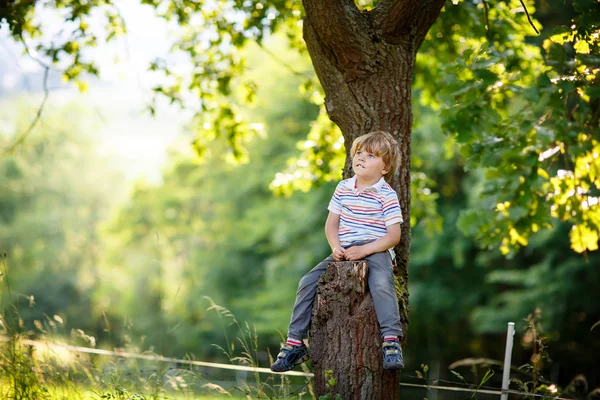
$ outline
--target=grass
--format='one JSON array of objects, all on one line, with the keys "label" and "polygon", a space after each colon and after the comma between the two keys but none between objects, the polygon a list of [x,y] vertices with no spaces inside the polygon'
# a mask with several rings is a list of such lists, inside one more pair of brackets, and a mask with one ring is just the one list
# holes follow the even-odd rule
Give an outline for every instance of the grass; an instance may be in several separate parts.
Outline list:
[{"label": "grass", "polygon": [[[43,400],[68,399],[163,400],[238,398],[267,398],[276,386],[269,380],[262,382],[258,373],[253,374],[253,386],[244,382],[236,384],[216,376],[219,372],[211,375],[197,368],[186,368],[163,361],[140,360],[132,358],[74,353],[59,346],[35,346],[25,340],[33,337],[31,332],[26,330],[17,306],[13,303],[5,260],[2,260],[4,268],[0,273],[0,278],[6,291],[2,299],[0,319],[0,380],[0,398],[20,400],[38,399]],[[226,337],[228,351],[223,350],[232,363],[257,367],[258,341],[255,329],[251,329],[249,324],[240,325],[229,311],[211,302],[210,309],[218,312],[222,319],[232,318],[241,334],[234,340],[241,346],[241,355],[233,355],[234,344]],[[43,322],[35,321],[37,336],[50,342],[63,342],[82,339],[87,341],[87,347],[95,347],[95,339],[76,329],[77,336],[67,340],[57,334],[57,322],[62,325],[62,320],[48,318]],[[139,348],[127,349],[133,353],[139,353]],[[282,378],[280,388],[287,383],[286,378]]]},{"label": "grass", "polygon": [[266,387],[276,386],[263,383],[257,377],[260,386],[251,385],[252,381],[240,383],[231,378],[233,371],[217,371],[212,375],[196,368],[178,368],[170,363],[118,357],[91,358],[86,354],[75,357],[74,362],[65,363],[60,356],[44,347],[40,349],[24,344],[22,338],[17,335],[8,341],[0,342],[0,398],[23,399],[107,399],[130,400],[186,399],[251,398],[270,398],[275,395]]},{"label": "grass", "polygon": [[[56,400],[77,399],[82,400],[115,399],[119,398],[117,393],[98,393],[94,390],[83,386],[74,388],[70,386],[62,388],[58,387],[50,387],[44,396],[45,399]],[[230,396],[225,394],[217,395],[219,394],[187,395],[172,393],[163,398],[171,400],[201,400],[226,399],[247,398],[244,396]],[[149,397],[139,393],[122,393],[120,398],[127,399],[145,399]],[[0,393],[7,393],[8,387],[7,382],[0,382]]]},{"label": "grass", "polygon": [[[0,398],[20,400],[38,399],[43,400],[100,400],[104,399],[125,400],[160,400],[259,399],[289,399],[316,398],[310,381],[305,380],[303,385],[286,375],[261,375],[257,372],[249,373],[251,383],[225,379],[232,371],[208,373],[196,367],[183,367],[162,361],[139,360],[134,358],[113,357],[74,353],[54,347],[33,347],[24,341],[30,337],[30,332],[25,333],[24,324],[17,308],[11,301],[10,287],[5,267],[2,279],[8,294],[9,306],[1,305],[0,324],[0,336],[4,337],[4,341],[0,341]],[[229,310],[207,298],[210,305],[208,309],[217,313],[222,323],[225,346],[216,345],[232,364],[258,367],[258,337],[255,328],[246,323],[240,324]],[[540,395],[550,395],[576,393],[576,380],[562,391],[544,379],[541,373],[544,362],[550,362],[543,338],[540,334],[539,316],[534,313],[527,318],[528,328],[526,334],[530,336],[534,347],[531,362],[521,367],[532,378],[528,381],[511,379],[528,398]],[[35,321],[39,334],[50,342],[58,342],[66,340],[56,333],[56,322],[62,325],[62,320],[49,318],[43,323]],[[84,340],[88,347],[95,347],[95,340],[78,329],[70,340]],[[230,339],[225,328],[232,325],[238,329],[235,339]],[[491,375],[489,369],[478,388],[485,384]],[[140,349],[132,348],[127,352],[140,353]],[[427,373],[427,367],[423,365],[423,375]],[[301,367],[308,373],[306,364]],[[298,389],[292,389],[293,381]],[[269,353],[269,363],[273,358]],[[420,370],[415,372],[421,377]]]},{"label": "grass", "polygon": [[[10,302],[9,308],[2,307],[5,312],[0,315],[0,334],[4,339],[0,344],[0,398],[23,400],[35,399],[50,400],[67,399],[164,400],[239,398],[247,399],[292,398],[302,398],[313,391],[308,383],[295,392],[291,388],[291,378],[286,376],[269,376],[265,379],[256,372],[249,374],[251,384],[245,381],[223,380],[223,375],[230,378],[232,371],[208,373],[193,366],[181,367],[172,363],[163,361],[139,360],[135,358],[74,353],[59,346],[37,346],[25,341],[31,337],[31,332],[25,333],[24,324],[16,307]],[[216,304],[209,299],[210,305],[209,310],[217,312],[225,327],[234,324],[238,329],[238,335],[231,341],[224,328],[226,347],[216,345],[227,357],[232,364],[258,367],[258,339],[255,328],[246,323],[241,325],[229,310]],[[64,338],[56,333],[56,321],[49,319],[43,323],[36,320],[37,334],[50,343],[66,343]],[[95,339],[78,330],[75,339],[87,340],[87,347],[95,347]],[[4,277],[10,300],[10,287],[5,273]],[[140,349],[134,348],[127,352],[138,353]],[[239,354],[233,353],[237,346]]]},{"label": "grass", "polygon": [[[13,333],[6,341],[0,343],[0,398],[23,399],[106,399],[133,400],[241,398],[247,399],[262,398],[302,398],[306,391],[294,395],[290,387],[290,378],[285,376],[277,377],[280,381],[277,385],[271,375],[263,382],[258,373],[249,375],[250,381],[236,382],[233,374],[237,372],[226,370],[218,370],[208,373],[196,366],[179,367],[173,363],[157,360],[139,360],[135,358],[96,355],[62,352],[60,347],[26,345],[21,335]],[[242,355],[236,357],[230,351],[229,355],[232,363],[256,366],[255,359],[256,349],[250,346],[257,345],[256,336],[251,342],[248,337],[236,338],[242,345]],[[250,327],[246,325],[247,332],[251,332]]]}]

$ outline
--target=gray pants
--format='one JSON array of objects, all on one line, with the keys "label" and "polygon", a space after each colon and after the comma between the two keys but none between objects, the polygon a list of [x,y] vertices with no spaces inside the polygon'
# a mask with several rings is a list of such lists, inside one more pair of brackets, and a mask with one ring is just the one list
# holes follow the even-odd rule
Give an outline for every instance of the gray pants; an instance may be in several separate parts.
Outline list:
[{"label": "gray pants", "polygon": [[[394,284],[391,258],[388,252],[379,252],[366,257],[368,264],[368,283],[370,292],[372,296],[377,317],[380,327],[380,332],[382,337],[391,335],[401,337],[402,335],[397,297]],[[307,338],[310,324],[313,302],[316,295],[319,278],[326,270],[328,263],[335,261],[331,255],[302,277],[299,283],[296,298],[288,330],[288,337],[299,340]]]}]

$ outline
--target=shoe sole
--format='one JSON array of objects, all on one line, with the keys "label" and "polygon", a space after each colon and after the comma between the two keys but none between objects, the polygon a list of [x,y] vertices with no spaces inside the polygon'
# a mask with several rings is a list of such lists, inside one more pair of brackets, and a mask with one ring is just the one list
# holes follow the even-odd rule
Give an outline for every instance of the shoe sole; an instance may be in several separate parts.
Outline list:
[{"label": "shoe sole", "polygon": [[384,363],[383,369],[386,370],[395,370],[402,369],[404,368],[404,364],[390,365],[385,365]]},{"label": "shoe sole", "polygon": [[309,356],[310,355],[306,354],[298,360],[296,362],[291,368],[282,370],[276,370],[270,367],[271,371],[278,373],[281,373],[293,370],[296,366],[301,364],[309,360]]},{"label": "shoe sole", "polygon": [[305,362],[309,360],[309,355],[307,354],[302,357],[296,362],[294,366],[296,366]]}]

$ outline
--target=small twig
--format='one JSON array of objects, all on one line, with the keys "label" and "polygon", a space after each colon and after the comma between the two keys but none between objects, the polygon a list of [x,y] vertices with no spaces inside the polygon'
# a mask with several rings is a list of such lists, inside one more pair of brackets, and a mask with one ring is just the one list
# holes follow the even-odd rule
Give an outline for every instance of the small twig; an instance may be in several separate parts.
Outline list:
[{"label": "small twig", "polygon": [[484,6],[484,10],[486,27],[486,31],[488,38],[488,40],[491,45],[492,37],[491,28],[489,20],[489,11],[488,4],[486,0],[482,0]]},{"label": "small twig", "polygon": [[51,66],[45,63],[37,57],[32,54],[24,38],[21,33],[20,38],[20,40],[23,45],[28,56],[39,64],[43,67],[49,69],[51,68]]},{"label": "small twig", "polygon": [[36,57],[32,55],[23,37],[21,36],[21,41],[25,47],[26,52],[30,57],[41,65],[44,69],[43,88],[44,92],[44,96],[34,119],[26,131],[14,142],[3,151],[4,154],[11,153],[22,143],[26,140],[33,130],[35,126],[41,118],[42,113],[47,100],[49,96],[48,81],[50,66],[45,63]]},{"label": "small twig", "polygon": [[49,96],[49,91],[47,87],[47,83],[49,71],[49,67],[45,67],[43,84],[44,86],[44,96],[34,119],[26,131],[11,145],[4,151],[5,154],[13,152],[20,144],[24,142],[31,133],[33,129],[40,119],[46,102]]},{"label": "small twig", "polygon": [[292,67],[284,61],[278,57],[271,51],[265,47],[262,43],[258,42],[256,42],[257,45],[270,56],[276,61],[278,62],[285,67],[291,72],[295,75],[300,76],[307,78],[311,78],[312,76],[308,74],[297,71]]},{"label": "small twig", "polygon": [[533,22],[531,18],[529,13],[528,12],[527,8],[524,3],[523,0],[520,0],[520,4],[521,3],[523,7],[527,17],[530,24],[538,35],[540,33],[533,23]]},{"label": "small twig", "polygon": [[1,39],[0,44],[4,49],[5,51],[14,62],[15,66],[19,69],[24,80],[27,91],[31,92],[31,88],[30,83],[28,78],[23,72],[20,64],[18,59],[14,53],[6,46],[3,40],[2,41]]}]

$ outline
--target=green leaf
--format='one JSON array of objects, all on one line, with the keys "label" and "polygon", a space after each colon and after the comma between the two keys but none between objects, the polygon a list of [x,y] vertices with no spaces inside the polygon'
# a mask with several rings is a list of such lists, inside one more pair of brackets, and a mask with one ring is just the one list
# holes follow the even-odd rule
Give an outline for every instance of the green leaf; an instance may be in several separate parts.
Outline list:
[{"label": "green leaf", "polygon": [[481,213],[476,210],[467,210],[461,212],[457,224],[457,226],[462,233],[466,235],[473,236],[479,231],[479,227],[482,221],[482,217]]},{"label": "green leaf", "polygon": [[585,225],[581,224],[577,225],[574,225],[572,229],[570,234],[571,244],[572,249],[577,252],[581,253],[588,250],[593,251],[598,249],[598,238],[599,240],[598,232],[592,230]]},{"label": "green leaf", "polygon": [[550,35],[550,40],[555,43],[561,45],[565,43],[566,42],[571,42],[574,38],[575,33],[573,32],[564,32],[566,33],[555,34],[551,36]]},{"label": "green leaf", "polygon": [[600,98],[600,87],[598,86],[591,86],[587,88],[586,89],[585,93],[592,99]]},{"label": "green leaf", "polygon": [[75,81],[74,83],[77,87],[81,93],[86,93],[89,87],[88,83],[84,81]]},{"label": "green leaf", "polygon": [[589,54],[590,52],[590,46],[588,42],[583,40],[580,40],[575,43],[574,48],[577,53],[582,54]]},{"label": "green leaf", "polygon": [[[510,218],[513,220],[517,220],[524,217],[528,214],[529,210],[524,207],[517,206],[513,206],[509,208]],[[529,199],[530,201],[530,196],[526,195],[521,198],[522,199],[520,200],[527,204]]]},{"label": "green leaf", "polygon": [[483,83],[487,86],[493,84],[498,81],[498,75],[490,70],[488,69],[480,69],[480,70],[473,71],[477,77],[483,80]]},{"label": "green leaf", "polygon": [[538,168],[537,172],[538,176],[539,176],[545,179],[549,179],[549,177],[548,173],[544,170],[540,168]]}]

